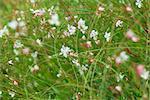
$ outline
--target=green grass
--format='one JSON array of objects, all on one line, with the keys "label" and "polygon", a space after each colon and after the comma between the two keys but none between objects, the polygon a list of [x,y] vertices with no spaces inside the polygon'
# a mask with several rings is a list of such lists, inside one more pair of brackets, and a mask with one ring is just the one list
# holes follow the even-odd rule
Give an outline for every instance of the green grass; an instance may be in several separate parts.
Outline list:
[{"label": "green grass", "polygon": [[[0,100],[19,100],[17,99],[26,100],[89,100],[150,100],[150,79],[145,80],[136,75],[136,66],[140,64],[144,65],[146,70],[150,72],[150,13],[150,0],[142,0],[142,7],[138,8],[135,4],[135,0],[36,0],[35,4],[30,3],[29,0],[0,0],[0,30],[12,20],[19,18],[25,22],[27,30],[25,31],[25,35],[16,37],[15,35],[20,29],[13,30],[8,26],[9,35],[5,34],[0,39],[0,91],[3,91],[0,95]],[[85,21],[86,25],[89,27],[85,34],[87,38],[85,40],[81,39],[83,35],[79,29],[76,30],[76,34],[69,37],[63,37],[63,33],[67,28],[68,23],[77,27],[77,23],[74,22],[74,16],[78,15],[77,21],[82,17]],[[55,26],[48,24],[50,16],[47,10],[53,6],[55,6],[55,9],[59,16],[60,26],[56,26],[55,30],[51,29]],[[66,58],[60,55],[60,50],[63,45],[70,47],[78,56],[69,56]],[[115,58],[124,50],[129,57],[130,58],[126,61],[118,66],[115,62]],[[134,42],[126,37],[125,34],[129,28],[141,39],[137,42]],[[88,69],[82,75],[80,72],[81,66],[79,67],[72,63],[72,59],[78,59],[79,63],[82,65],[88,64]],[[43,7],[47,12],[42,16],[35,17],[29,9],[42,9]],[[21,53],[17,56],[14,52],[14,42],[19,39],[24,46],[17,49]],[[90,32],[94,29],[99,33],[97,38],[101,42],[97,45],[94,40],[90,38]],[[111,40],[107,43],[103,35],[106,31],[111,33]],[[100,4],[106,9],[98,15],[95,14]],[[115,24],[119,19],[123,21],[123,26],[115,28]],[[22,49],[26,47],[30,49],[30,53],[26,55],[22,53]],[[39,70],[32,73],[30,69],[35,65],[39,65]],[[92,45],[91,49],[83,46],[87,41],[91,41]],[[125,77],[118,82],[117,83],[117,78],[121,73]],[[36,42],[37,38],[42,41],[42,46],[39,46]],[[126,6],[130,6],[133,11],[130,12],[126,11]],[[35,59],[31,56],[36,51],[39,53]],[[115,89],[116,86],[121,86],[122,90],[120,92]],[[14,92],[15,96],[13,97],[9,96],[10,91]],[[64,19],[69,15],[72,19],[68,21]],[[12,84],[15,79],[18,83],[18,85]],[[41,20],[45,20],[47,22],[41,25]],[[14,61],[12,65],[7,62],[11,60]],[[61,76],[57,78],[57,74],[61,71]],[[48,33],[52,34],[49,38],[47,37]],[[94,60],[91,64],[89,61],[90,59]],[[93,52],[93,56],[89,54]]]}]

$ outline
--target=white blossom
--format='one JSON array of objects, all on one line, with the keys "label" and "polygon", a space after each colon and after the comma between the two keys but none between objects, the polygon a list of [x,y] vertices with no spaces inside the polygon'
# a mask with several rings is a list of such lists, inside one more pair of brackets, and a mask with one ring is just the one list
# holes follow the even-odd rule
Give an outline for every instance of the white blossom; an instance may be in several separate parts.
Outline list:
[{"label": "white blossom", "polygon": [[142,78],[146,80],[149,78],[149,71],[145,71],[147,70],[145,68],[141,75],[141,79]]},{"label": "white blossom", "polygon": [[120,92],[122,91],[122,90],[121,86],[116,86],[115,89]]},{"label": "white blossom", "polygon": [[65,36],[69,36],[74,35],[76,31],[76,27],[72,25],[68,25],[68,31],[65,31],[64,34]]},{"label": "white blossom", "polygon": [[36,42],[38,45],[42,46],[42,43],[40,39],[37,39]]},{"label": "white blossom", "polygon": [[90,34],[90,38],[94,38],[92,39],[97,40],[97,38],[98,32],[96,30],[92,30],[92,32]]},{"label": "white blossom", "polygon": [[116,27],[122,27],[123,21],[119,20],[116,22]]},{"label": "white blossom", "polygon": [[111,33],[109,32],[105,32],[104,37],[105,38],[108,43],[110,40]]},{"label": "white blossom", "polygon": [[31,68],[31,72],[35,72],[39,70],[40,69],[38,65],[33,65],[35,66]]},{"label": "white blossom", "polygon": [[139,8],[143,7],[142,6],[142,0],[136,0],[135,5]]},{"label": "white blossom", "polygon": [[126,53],[125,51],[124,51],[120,53],[120,57],[123,61],[127,61],[129,57]]},{"label": "white blossom", "polygon": [[35,10],[31,9],[29,10],[36,16],[41,16],[45,14],[46,13],[45,9],[39,9]]},{"label": "white blossom", "polygon": [[60,54],[64,56],[66,59],[71,51],[71,49],[70,48],[63,45],[62,45],[61,49],[61,53]]},{"label": "white blossom", "polygon": [[73,58],[72,63],[79,67],[80,65],[79,61],[75,59],[74,60]]},{"label": "white blossom", "polygon": [[78,22],[78,29],[80,29],[80,30],[84,35],[85,32],[88,28],[89,27],[85,25],[85,21],[81,18]]},{"label": "white blossom", "polygon": [[12,98],[15,96],[15,92],[10,91],[9,94]]},{"label": "white blossom", "polygon": [[51,18],[48,22],[52,25],[54,25],[59,26],[60,24],[59,17],[57,13],[53,13],[52,15],[51,13]]}]

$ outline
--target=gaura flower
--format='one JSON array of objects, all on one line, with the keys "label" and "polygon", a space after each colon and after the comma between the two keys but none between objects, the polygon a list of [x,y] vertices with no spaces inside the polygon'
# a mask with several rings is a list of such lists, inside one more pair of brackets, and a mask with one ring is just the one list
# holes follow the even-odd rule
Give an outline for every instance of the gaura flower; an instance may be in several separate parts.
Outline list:
[{"label": "gaura flower", "polygon": [[63,55],[66,59],[71,51],[71,49],[69,47],[62,45],[61,50],[59,51],[61,51],[60,55]]}]

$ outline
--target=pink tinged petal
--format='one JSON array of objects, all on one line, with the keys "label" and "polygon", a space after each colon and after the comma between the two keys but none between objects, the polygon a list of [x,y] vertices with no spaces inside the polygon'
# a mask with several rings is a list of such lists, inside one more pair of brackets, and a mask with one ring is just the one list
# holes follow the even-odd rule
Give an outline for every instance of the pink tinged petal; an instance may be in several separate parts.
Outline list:
[{"label": "pink tinged petal", "polygon": [[134,42],[138,42],[139,40],[139,38],[137,37],[133,37],[130,39]]},{"label": "pink tinged petal", "polygon": [[138,65],[136,68],[136,73],[140,76],[141,76],[144,70],[144,65]]},{"label": "pink tinged petal", "polygon": [[122,61],[120,57],[117,57],[115,60],[116,64],[118,64],[118,65],[122,63]]}]

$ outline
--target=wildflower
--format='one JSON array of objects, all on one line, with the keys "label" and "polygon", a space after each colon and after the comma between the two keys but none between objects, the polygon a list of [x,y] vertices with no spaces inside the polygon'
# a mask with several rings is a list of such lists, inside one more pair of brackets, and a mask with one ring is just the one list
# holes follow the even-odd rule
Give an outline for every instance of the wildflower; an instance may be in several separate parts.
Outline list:
[{"label": "wildflower", "polygon": [[35,16],[40,16],[44,15],[46,11],[44,10],[46,9],[39,9],[35,10],[31,9],[30,10],[34,15]]},{"label": "wildflower", "polygon": [[87,41],[85,45],[86,48],[91,48],[92,46],[91,41]]},{"label": "wildflower", "polygon": [[10,91],[9,94],[12,98],[15,96],[15,92]]},{"label": "wildflower", "polygon": [[86,38],[85,34],[84,36],[83,34],[82,39],[85,40]]},{"label": "wildflower", "polygon": [[85,25],[85,21],[81,18],[78,22],[78,29],[80,29],[80,30],[84,35],[85,32],[88,28],[89,27]]},{"label": "wildflower", "polygon": [[92,30],[92,32],[90,34],[90,38],[94,38],[92,39],[97,40],[97,38],[98,32],[96,30]]},{"label": "wildflower", "polygon": [[39,70],[39,66],[37,65],[33,65],[35,66],[31,68],[31,72],[37,72]]},{"label": "wildflower", "polygon": [[122,27],[123,21],[119,20],[116,22],[116,27]]},{"label": "wildflower", "polygon": [[42,46],[42,43],[40,39],[37,39],[36,42],[38,45]]},{"label": "wildflower", "polygon": [[120,53],[120,56],[123,61],[127,61],[129,57],[126,53],[125,51],[124,51]]},{"label": "wildflower", "polygon": [[115,89],[119,92],[123,91],[122,90],[121,86],[116,86]]},{"label": "wildflower", "polygon": [[105,35],[104,36],[107,42],[111,41],[110,40],[110,37],[111,33],[109,32],[105,32]]},{"label": "wildflower", "polygon": [[98,10],[101,12],[105,10],[106,9],[102,6],[99,6]]},{"label": "wildflower", "polygon": [[36,50],[35,52],[30,55],[35,59],[37,58],[38,52]]},{"label": "wildflower", "polygon": [[121,81],[124,77],[125,76],[120,73],[117,77],[117,82]]},{"label": "wildflower", "polygon": [[8,31],[7,26],[4,26],[4,28],[0,30],[0,38],[5,34],[3,33],[8,33]]},{"label": "wildflower", "polygon": [[63,45],[62,45],[61,49],[61,53],[60,54],[64,56],[66,59],[71,51],[71,49],[70,48]]},{"label": "wildflower", "polygon": [[130,39],[134,42],[138,42],[139,40],[139,39],[133,31],[129,29],[126,33],[126,37]]},{"label": "wildflower", "polygon": [[79,67],[80,65],[79,61],[75,59],[74,60],[73,58],[72,63]]},{"label": "wildflower", "polygon": [[56,76],[59,78],[60,76],[61,78],[61,74],[59,72]]},{"label": "wildflower", "polygon": [[14,44],[14,48],[20,48],[24,46],[21,42],[20,40],[16,40]]},{"label": "wildflower", "polygon": [[117,64],[121,64],[122,62],[127,61],[129,57],[126,53],[125,51],[122,51],[118,57],[117,57],[115,61]]},{"label": "wildflower", "polygon": [[139,8],[143,7],[142,6],[142,0],[136,0],[135,5]]},{"label": "wildflower", "polygon": [[130,6],[126,6],[126,11],[131,12],[133,11],[131,7]]},{"label": "wildflower", "polygon": [[59,26],[60,24],[59,17],[57,13],[53,13],[52,15],[51,13],[51,18],[48,22],[52,25],[54,25]]},{"label": "wildflower", "polygon": [[13,63],[14,65],[13,60],[9,60],[8,63],[9,65],[13,65]]},{"label": "wildflower", "polygon": [[69,36],[74,35],[76,31],[76,27],[72,25],[68,25],[68,31],[66,32],[65,30],[64,34],[65,36]]},{"label": "wildflower", "polygon": [[8,26],[13,29],[16,30],[17,26],[18,26],[18,22],[16,20],[12,20],[12,21],[8,23]]},{"label": "wildflower", "polygon": [[141,79],[142,78],[146,80],[149,78],[149,71],[145,71],[147,70],[145,68],[141,75]]},{"label": "wildflower", "polygon": [[82,71],[87,71],[88,69],[88,65],[86,64],[81,66]]},{"label": "wildflower", "polygon": [[96,15],[98,15],[106,9],[102,6],[99,6],[96,12]]},{"label": "wildflower", "polygon": [[97,45],[100,44],[100,40],[96,40],[95,42]]},{"label": "wildflower", "polygon": [[149,78],[149,71],[146,71],[145,67],[144,69],[144,65],[137,65],[136,70],[137,75],[146,80]]},{"label": "wildflower", "polygon": [[69,24],[68,27],[68,31],[72,36],[76,31],[76,26],[75,28],[72,24],[71,27]]},{"label": "wildflower", "polygon": [[18,84],[19,84],[17,80],[13,80],[13,84],[16,86],[18,86]]},{"label": "wildflower", "polygon": [[60,69],[59,72],[56,76],[58,77],[58,78],[62,76],[62,71]]}]

